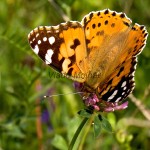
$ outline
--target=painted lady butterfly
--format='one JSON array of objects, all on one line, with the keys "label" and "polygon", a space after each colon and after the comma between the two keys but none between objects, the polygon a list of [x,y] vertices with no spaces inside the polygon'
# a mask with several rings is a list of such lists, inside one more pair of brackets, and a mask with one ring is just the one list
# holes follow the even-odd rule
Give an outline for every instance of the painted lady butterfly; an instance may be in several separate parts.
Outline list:
[{"label": "painted lady butterfly", "polygon": [[82,88],[84,99],[88,99],[88,105],[97,106],[90,103],[89,98],[95,99],[90,94],[95,94],[97,97],[97,103],[100,100],[107,102],[114,103],[122,102],[132,91],[134,87],[134,73],[136,68],[137,60],[137,56],[143,49],[146,43],[148,33],[143,25],[136,24],[133,26],[131,26],[131,20],[123,13],[119,13],[107,9],[100,11],[92,12],[85,16],[81,22],[73,21],[66,22],[56,26],[40,26],[31,31],[28,36],[28,39],[32,49],[44,62],[59,72],[78,82],[82,83]]}]

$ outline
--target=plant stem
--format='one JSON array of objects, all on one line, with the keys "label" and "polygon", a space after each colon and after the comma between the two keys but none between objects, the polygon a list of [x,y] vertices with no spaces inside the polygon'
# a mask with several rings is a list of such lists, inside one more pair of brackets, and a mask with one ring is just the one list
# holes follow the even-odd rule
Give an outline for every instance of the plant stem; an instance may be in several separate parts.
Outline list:
[{"label": "plant stem", "polygon": [[84,130],[84,133],[82,137],[81,142],[80,142],[78,150],[82,150],[83,148],[84,143],[88,133],[89,133],[90,128],[91,130],[91,125],[93,121],[94,115],[93,115],[89,118],[88,125],[87,124]]},{"label": "plant stem", "polygon": [[89,118],[84,118],[76,131],[73,137],[69,146],[68,150],[72,150],[75,143],[81,131],[88,119]]}]

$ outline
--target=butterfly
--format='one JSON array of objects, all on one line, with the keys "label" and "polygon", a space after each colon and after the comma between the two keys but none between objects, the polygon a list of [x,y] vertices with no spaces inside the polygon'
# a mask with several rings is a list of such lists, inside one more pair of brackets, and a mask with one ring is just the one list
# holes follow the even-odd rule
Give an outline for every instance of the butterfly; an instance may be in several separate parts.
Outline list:
[{"label": "butterfly", "polygon": [[56,26],[40,26],[31,31],[28,36],[28,40],[30,45],[33,50],[44,62],[55,70],[72,79],[77,82],[82,83],[82,89],[84,97],[89,97],[91,93],[95,94],[99,100],[102,100],[108,102],[117,103],[122,101],[133,91],[135,84],[134,79],[134,75],[136,67],[137,61],[137,55],[141,53],[141,52],[145,46],[148,34],[146,30],[145,26],[137,24],[131,25],[132,21],[127,17],[125,13],[120,13],[107,9],[100,11],[91,12],[83,18],[81,22],[75,21],[71,21],[60,24]]}]

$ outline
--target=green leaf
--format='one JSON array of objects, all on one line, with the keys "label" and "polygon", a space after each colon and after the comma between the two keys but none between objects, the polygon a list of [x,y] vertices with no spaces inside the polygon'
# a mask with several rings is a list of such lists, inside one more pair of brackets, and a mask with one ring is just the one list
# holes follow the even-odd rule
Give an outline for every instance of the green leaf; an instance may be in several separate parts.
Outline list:
[{"label": "green leaf", "polygon": [[25,135],[22,131],[19,126],[14,123],[9,123],[7,124],[1,124],[0,127],[1,130],[5,131],[5,135],[8,135],[9,137],[16,138],[24,139],[25,137]]},{"label": "green leaf", "polygon": [[101,120],[102,128],[109,132],[112,132],[112,127],[108,120],[104,117],[100,115],[98,115],[100,122]]},{"label": "green leaf", "polygon": [[83,117],[88,118],[90,118],[92,114],[93,113],[89,110],[87,109],[83,109],[79,111],[78,114]]},{"label": "green leaf", "polygon": [[66,142],[63,137],[59,135],[55,135],[55,136],[51,143],[54,147],[60,150],[64,150],[68,149],[67,143]]},{"label": "green leaf", "polygon": [[98,116],[95,116],[94,121],[93,130],[94,128],[94,136],[95,138],[99,136],[100,135],[101,127],[101,123]]}]

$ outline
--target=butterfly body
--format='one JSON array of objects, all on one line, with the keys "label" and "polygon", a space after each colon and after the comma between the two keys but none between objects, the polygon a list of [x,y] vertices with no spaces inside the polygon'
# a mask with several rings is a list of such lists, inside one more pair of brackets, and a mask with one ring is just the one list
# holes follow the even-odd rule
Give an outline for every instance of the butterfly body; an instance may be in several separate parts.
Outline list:
[{"label": "butterfly body", "polygon": [[72,21],[64,23],[57,26],[41,26],[31,31],[28,37],[31,47],[36,54],[47,64],[59,72],[72,79],[75,81],[82,83],[82,90],[88,98],[91,93],[95,93],[99,99],[109,102],[119,102],[126,98],[132,91],[134,87],[134,74],[137,61],[137,56],[143,49],[146,43],[147,36],[148,34],[144,26],[136,24],[133,26],[131,26],[131,20],[123,13],[119,13],[107,9],[102,11],[92,12],[87,15],[82,19],[81,23],[76,21]]}]

